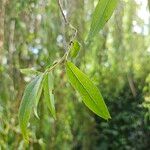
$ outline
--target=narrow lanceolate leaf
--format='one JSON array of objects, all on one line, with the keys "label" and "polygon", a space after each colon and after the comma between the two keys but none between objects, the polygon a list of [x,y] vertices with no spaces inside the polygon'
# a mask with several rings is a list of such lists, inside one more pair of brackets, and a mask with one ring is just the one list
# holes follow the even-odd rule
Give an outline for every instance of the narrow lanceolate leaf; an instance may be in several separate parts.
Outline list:
[{"label": "narrow lanceolate leaf", "polygon": [[56,118],[55,109],[54,100],[54,96],[52,92],[53,92],[54,87],[54,83],[53,80],[54,82],[53,76],[51,72],[50,72],[46,74],[44,80],[44,98],[46,102],[47,106],[51,113],[54,119]]},{"label": "narrow lanceolate leaf", "polygon": [[41,87],[42,82],[43,78],[43,74],[40,75],[36,77],[35,78],[35,79],[28,84],[24,92],[24,93],[21,104],[19,110],[19,122],[20,126],[24,139],[28,141],[27,127],[30,117],[33,106],[36,102],[38,97],[40,87]]},{"label": "narrow lanceolate leaf", "polygon": [[110,118],[111,118],[109,112],[105,103],[101,95],[99,90],[98,89],[85,74],[78,69],[73,63],[69,62],[67,62],[66,65],[66,69],[68,78],[73,87],[78,91],[82,98],[86,106],[96,114],[101,117],[107,120]]},{"label": "narrow lanceolate leaf", "polygon": [[34,70],[36,69],[30,68],[23,68],[25,69],[20,69],[20,71],[22,74],[29,75],[39,75],[41,72]]},{"label": "narrow lanceolate leaf", "polygon": [[109,20],[112,15],[114,10],[115,10],[118,0],[99,0],[98,4],[97,5],[93,14],[92,21],[89,34],[88,39],[88,40],[95,36],[104,26],[107,21]]}]

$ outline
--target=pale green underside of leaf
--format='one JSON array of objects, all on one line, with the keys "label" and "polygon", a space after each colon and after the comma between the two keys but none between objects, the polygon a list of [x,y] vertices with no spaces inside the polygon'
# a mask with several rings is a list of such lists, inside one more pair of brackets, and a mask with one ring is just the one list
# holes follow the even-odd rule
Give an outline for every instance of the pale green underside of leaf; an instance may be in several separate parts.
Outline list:
[{"label": "pale green underside of leaf", "polygon": [[[37,112],[38,103],[39,103],[40,97],[41,97],[42,89],[43,89],[43,84],[41,84],[40,88],[39,88],[38,94],[35,102],[35,105],[34,105],[34,113],[35,115],[38,119],[40,119]],[[43,83],[43,82],[42,82]]]},{"label": "pale green underside of leaf", "polygon": [[88,40],[89,40],[93,37],[104,27],[105,23],[109,20],[113,13],[113,12],[115,9],[118,2],[118,0],[99,0],[98,4],[97,5],[93,14],[92,21],[89,34],[88,36]]},{"label": "pale green underside of leaf", "polygon": [[46,104],[52,115],[55,120],[56,117],[55,109],[54,100],[54,95],[52,93],[53,88],[54,90],[53,76],[51,72],[49,74],[48,72],[45,76],[44,81],[44,98],[46,102]]},{"label": "pale green underside of leaf", "polygon": [[41,72],[34,70],[36,69],[30,68],[23,68],[25,69],[20,69],[20,71],[22,74],[29,75],[37,75],[41,74]]},{"label": "pale green underside of leaf", "polygon": [[38,96],[39,93],[38,93],[42,83],[43,78],[43,74],[42,74],[38,76],[33,79],[33,81],[32,81],[26,86],[22,100],[19,110],[19,122],[22,133],[25,140],[28,140],[27,127],[30,117],[32,109],[34,104],[37,100]]},{"label": "pale green underside of leaf", "polygon": [[73,87],[78,91],[82,98],[86,106],[96,114],[101,117],[107,120],[110,118],[111,118],[109,112],[105,103],[101,95],[99,90],[98,89],[85,74],[78,69],[73,63],[69,62],[67,62],[66,65],[66,69],[68,78]]}]

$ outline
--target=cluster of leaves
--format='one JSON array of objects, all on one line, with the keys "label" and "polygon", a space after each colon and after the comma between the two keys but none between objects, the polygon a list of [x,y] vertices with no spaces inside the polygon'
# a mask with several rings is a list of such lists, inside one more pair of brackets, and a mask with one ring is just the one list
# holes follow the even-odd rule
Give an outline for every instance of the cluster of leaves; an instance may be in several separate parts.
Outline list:
[{"label": "cluster of leaves", "polygon": [[[41,97],[42,90],[44,90],[44,100],[54,119],[56,119],[53,90],[54,88],[53,82],[54,82],[52,71],[52,70],[56,68],[56,66],[62,63],[65,63],[66,71],[69,80],[72,86],[77,90],[86,106],[92,111],[99,116],[107,120],[111,118],[109,112],[101,94],[97,87],[93,84],[91,80],[81,71],[71,62],[68,60],[69,54],[70,53],[71,54],[71,58],[75,58],[77,55],[80,49],[80,45],[78,41],[74,40],[72,45],[61,60],[50,67],[50,68],[46,69],[44,73],[39,72],[31,69],[22,69],[21,72],[26,74],[38,74],[26,87],[22,100],[19,111],[19,120],[20,126],[23,136],[26,141],[28,141],[28,135],[27,128],[30,117],[33,108],[36,117],[39,118],[38,116],[37,109],[40,97]],[[89,34],[88,35],[87,41],[89,41],[98,33],[100,29],[102,29],[111,16],[117,4],[118,0],[100,0],[97,5],[95,10],[93,14],[93,17]]]}]

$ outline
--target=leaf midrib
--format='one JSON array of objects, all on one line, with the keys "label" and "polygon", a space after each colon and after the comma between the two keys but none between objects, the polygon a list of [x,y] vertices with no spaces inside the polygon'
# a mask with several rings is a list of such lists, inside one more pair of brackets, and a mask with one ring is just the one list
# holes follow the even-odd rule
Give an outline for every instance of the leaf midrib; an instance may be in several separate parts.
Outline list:
[{"label": "leaf midrib", "polygon": [[[96,106],[99,111],[98,105],[97,107],[98,104],[93,100],[93,96],[92,98],[91,96],[82,83],[79,79],[74,73],[70,67],[69,66],[68,64],[68,66],[71,71],[76,78],[79,82],[81,85],[85,90],[87,92],[89,96],[96,105]],[[102,113],[103,113],[103,112],[102,111]]]},{"label": "leaf midrib", "polygon": [[[98,26],[100,21],[98,21],[98,22],[95,27],[91,33],[92,36],[93,34],[97,28],[97,26]],[[102,14],[105,14],[104,13],[105,11],[108,6],[108,5],[111,0],[108,0],[106,6],[103,10],[104,10]],[[101,15],[100,19],[98,20],[101,20],[103,16],[104,15]],[[99,3],[99,2],[98,1],[98,3]],[[96,14],[97,16],[97,13]]]},{"label": "leaf midrib", "polygon": [[[23,121],[25,119],[23,119],[26,113],[26,108],[23,113],[23,116],[21,120]],[[25,106],[27,107],[28,105],[29,107],[29,102],[27,102]],[[30,97],[32,92],[30,92],[29,97]],[[25,122],[23,122],[23,125],[25,125]],[[32,91],[34,90],[35,86],[34,87]],[[25,108],[26,107],[24,107],[24,108]]]},{"label": "leaf midrib", "polygon": [[[21,120],[22,122],[25,115],[27,110],[25,109],[24,113],[23,111],[23,116]],[[36,84],[35,82],[34,87],[32,91],[35,91],[33,90],[37,87],[35,86]],[[31,96],[32,92],[30,92],[29,94],[29,98]],[[26,103],[26,107],[30,104],[28,103],[30,102]],[[41,78],[40,76],[38,80],[37,78],[37,81]],[[23,125],[25,125],[25,122],[23,122]],[[25,108],[25,107],[24,106],[24,108]],[[32,108],[32,107],[31,106],[31,108]]]}]

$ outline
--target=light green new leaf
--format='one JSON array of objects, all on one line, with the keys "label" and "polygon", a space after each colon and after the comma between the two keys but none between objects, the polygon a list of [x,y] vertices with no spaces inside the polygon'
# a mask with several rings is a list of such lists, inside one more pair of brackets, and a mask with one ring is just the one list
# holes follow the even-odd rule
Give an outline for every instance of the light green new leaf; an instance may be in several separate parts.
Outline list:
[{"label": "light green new leaf", "polygon": [[92,21],[89,34],[88,36],[88,40],[95,36],[104,26],[107,21],[109,20],[112,15],[114,10],[115,10],[118,0],[99,0],[98,4],[97,5],[93,14]]},{"label": "light green new leaf", "polygon": [[76,40],[72,42],[74,43],[73,44],[71,48],[71,52],[70,53],[72,58],[75,58],[78,54],[80,50],[80,43]]},{"label": "light green new leaf", "polygon": [[46,102],[47,106],[51,113],[54,119],[56,118],[55,109],[54,100],[54,96],[52,92],[54,88],[54,84],[53,80],[54,82],[53,76],[51,72],[50,72],[46,74],[44,78],[44,98]]},{"label": "light green new leaf", "polygon": [[22,74],[29,75],[38,75],[42,72],[37,71],[32,68],[23,68],[25,69],[20,69],[20,71]]},{"label": "light green new leaf", "polygon": [[36,102],[37,100],[38,102],[37,98],[40,98],[39,94],[39,90],[42,84],[43,78],[43,74],[40,75],[34,78],[33,81],[32,81],[27,85],[25,90],[24,93],[21,104],[19,110],[19,122],[22,133],[25,140],[28,141],[27,127],[30,117],[33,106]]},{"label": "light green new leaf", "polygon": [[73,87],[78,91],[82,98],[86,106],[96,114],[101,117],[107,120],[110,118],[111,118],[109,112],[105,103],[101,95],[99,90],[98,89],[85,74],[78,69],[73,63],[69,62],[67,62],[66,65],[66,69],[68,78]]}]

